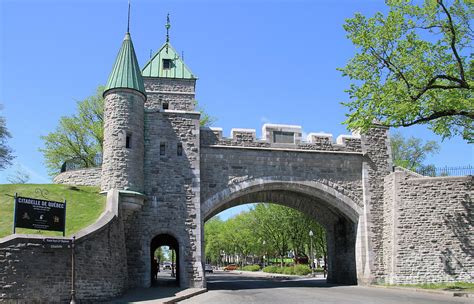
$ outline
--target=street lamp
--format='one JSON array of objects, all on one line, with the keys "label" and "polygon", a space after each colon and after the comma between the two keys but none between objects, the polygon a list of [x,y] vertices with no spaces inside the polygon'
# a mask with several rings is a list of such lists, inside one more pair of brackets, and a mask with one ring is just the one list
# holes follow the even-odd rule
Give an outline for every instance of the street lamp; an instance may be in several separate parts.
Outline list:
[{"label": "street lamp", "polygon": [[314,264],[313,247],[313,235],[314,235],[312,230],[311,229],[309,233],[310,239],[310,243],[311,245],[310,250],[311,266],[311,272],[313,278],[314,276]]},{"label": "street lamp", "polygon": [[265,248],[266,242],[264,239],[262,243],[264,251],[263,260],[263,268],[265,268],[265,254],[266,256]]}]

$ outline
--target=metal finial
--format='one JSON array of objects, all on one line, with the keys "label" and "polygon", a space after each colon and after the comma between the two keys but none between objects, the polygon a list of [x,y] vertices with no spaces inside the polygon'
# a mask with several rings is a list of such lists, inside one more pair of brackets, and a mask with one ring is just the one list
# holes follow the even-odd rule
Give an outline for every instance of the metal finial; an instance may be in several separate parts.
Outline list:
[{"label": "metal finial", "polygon": [[169,13],[167,15],[167,22],[165,26],[166,28],[167,33],[166,34],[166,43],[169,43],[169,30],[171,26],[170,22]]},{"label": "metal finial", "polygon": [[130,11],[131,9],[130,0],[128,2],[128,16],[127,29],[127,33],[129,33],[130,21]]}]

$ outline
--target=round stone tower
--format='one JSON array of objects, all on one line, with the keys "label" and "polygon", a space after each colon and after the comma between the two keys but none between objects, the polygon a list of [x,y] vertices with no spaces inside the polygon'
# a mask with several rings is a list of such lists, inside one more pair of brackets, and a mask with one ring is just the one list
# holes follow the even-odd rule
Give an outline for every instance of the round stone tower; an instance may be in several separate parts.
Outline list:
[{"label": "round stone tower", "polygon": [[138,65],[130,34],[127,31],[112,71],[109,77],[104,93],[104,133],[101,190],[106,191],[114,189],[143,193],[144,187],[144,162],[144,103],[146,99],[144,84],[140,69]]}]

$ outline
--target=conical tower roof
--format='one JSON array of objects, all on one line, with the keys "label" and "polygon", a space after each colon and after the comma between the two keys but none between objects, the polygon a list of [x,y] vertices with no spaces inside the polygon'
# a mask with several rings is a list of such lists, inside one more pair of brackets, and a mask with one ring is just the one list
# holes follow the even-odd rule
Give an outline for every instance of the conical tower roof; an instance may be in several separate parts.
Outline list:
[{"label": "conical tower roof", "polygon": [[118,88],[125,88],[137,90],[145,95],[145,90],[142,75],[137,60],[130,34],[131,33],[127,32],[120,49],[113,68],[106,85],[104,93],[111,89]]}]

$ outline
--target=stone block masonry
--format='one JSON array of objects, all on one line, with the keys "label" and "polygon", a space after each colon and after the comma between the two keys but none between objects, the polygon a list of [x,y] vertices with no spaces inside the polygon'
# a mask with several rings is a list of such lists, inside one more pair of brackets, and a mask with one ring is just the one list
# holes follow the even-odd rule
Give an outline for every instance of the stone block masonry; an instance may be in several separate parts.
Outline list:
[{"label": "stone block masonry", "polygon": [[54,177],[53,182],[57,184],[77,185],[82,186],[100,186],[101,182],[101,174],[102,168],[98,167],[96,168],[90,168],[74,170],[63,172]]},{"label": "stone block masonry", "polygon": [[387,274],[385,282],[393,284],[406,284],[467,281],[474,282],[474,205],[473,201],[474,189],[474,177],[419,177],[408,172],[401,171],[392,173],[385,178],[384,204],[386,213],[384,219],[384,254]]}]

